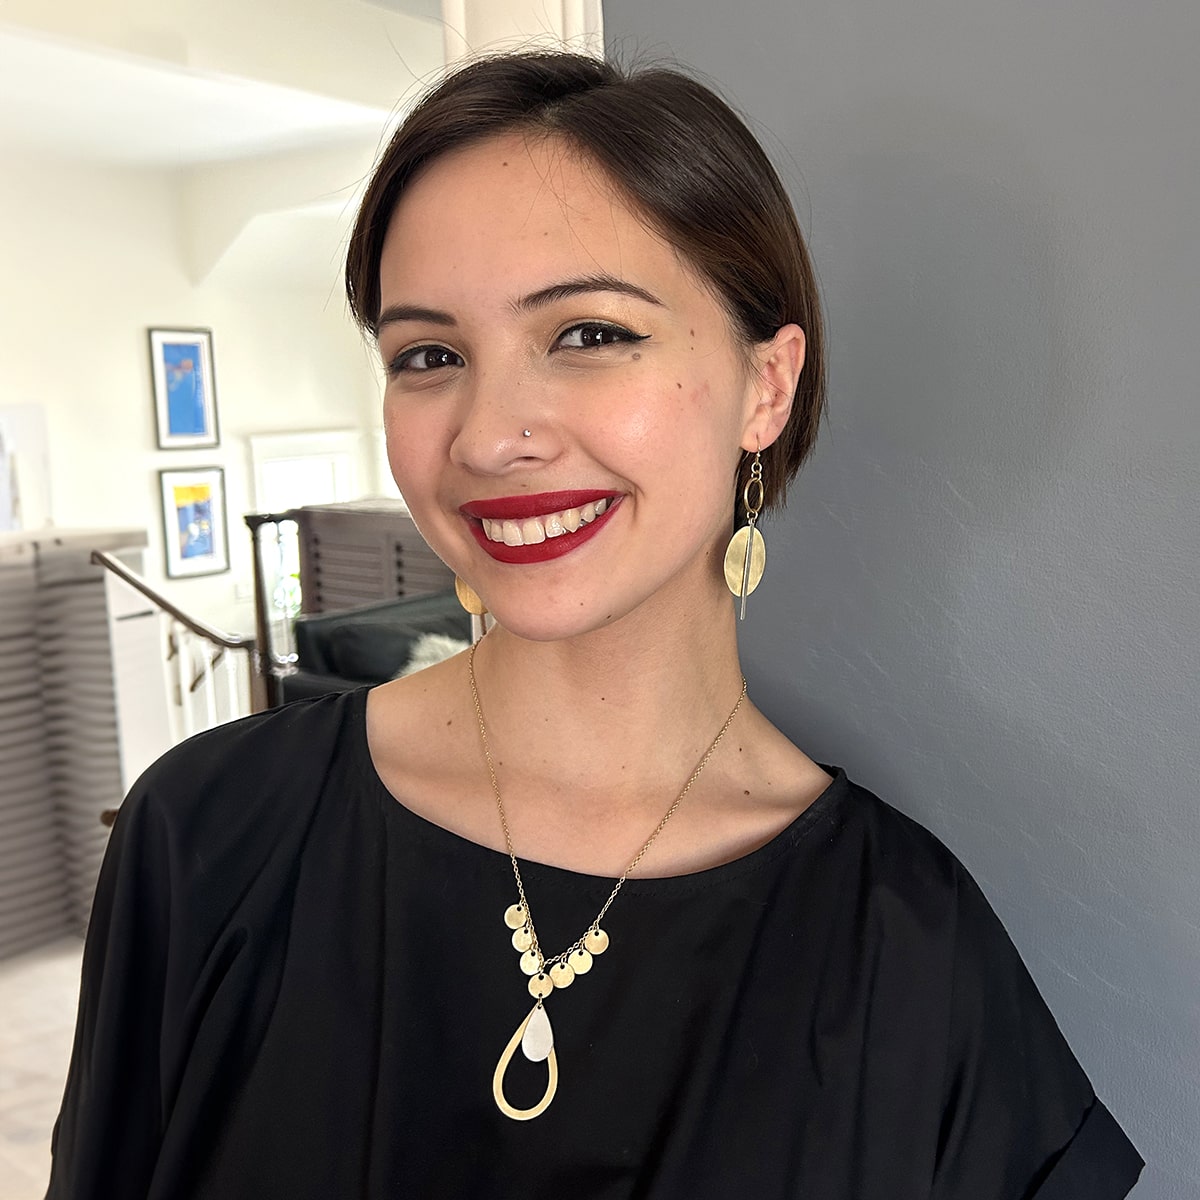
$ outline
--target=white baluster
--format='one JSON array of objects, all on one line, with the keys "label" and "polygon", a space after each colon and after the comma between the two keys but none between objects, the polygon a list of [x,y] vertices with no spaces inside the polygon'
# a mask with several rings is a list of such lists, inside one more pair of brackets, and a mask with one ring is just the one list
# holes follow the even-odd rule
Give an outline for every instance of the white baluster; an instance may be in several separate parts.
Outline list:
[{"label": "white baluster", "polygon": [[238,671],[238,663],[240,655],[227,650],[223,657],[229,720],[235,719],[242,715],[239,704]]},{"label": "white baluster", "polygon": [[205,728],[212,728],[218,724],[216,701],[216,691],[212,660],[213,656],[213,646],[207,642],[201,642],[202,664],[202,675],[207,723]]},{"label": "white baluster", "polygon": [[178,647],[177,662],[178,695],[180,699],[182,732],[185,739],[196,732],[194,711],[190,685],[193,674],[193,641],[191,633],[185,627],[176,625],[176,639]]}]

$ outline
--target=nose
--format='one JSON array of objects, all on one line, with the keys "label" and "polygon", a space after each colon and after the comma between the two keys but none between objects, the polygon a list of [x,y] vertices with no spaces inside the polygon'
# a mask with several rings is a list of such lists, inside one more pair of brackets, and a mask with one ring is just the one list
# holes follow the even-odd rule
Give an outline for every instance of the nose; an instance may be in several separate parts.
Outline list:
[{"label": "nose", "polygon": [[461,423],[450,447],[450,455],[453,463],[478,474],[504,474],[527,467],[533,468],[542,465],[557,453],[557,440],[533,381],[527,376],[493,370],[488,372],[476,371],[462,400]]}]

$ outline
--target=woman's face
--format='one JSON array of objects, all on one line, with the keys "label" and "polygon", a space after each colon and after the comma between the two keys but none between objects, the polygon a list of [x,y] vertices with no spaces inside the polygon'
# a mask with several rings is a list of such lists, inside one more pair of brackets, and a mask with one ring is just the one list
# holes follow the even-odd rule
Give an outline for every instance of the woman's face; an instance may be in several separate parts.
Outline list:
[{"label": "woman's face", "polygon": [[521,636],[546,641],[587,632],[639,612],[652,617],[696,602],[697,589],[721,589],[720,553],[729,534],[735,470],[741,451],[773,441],[783,421],[763,402],[772,368],[752,367],[722,308],[675,252],[618,199],[602,172],[558,141],[505,134],[438,159],[409,187],[392,218],[382,253],[379,345],[386,371],[385,424],[390,465],[420,530],[438,554],[479,593],[502,625]]}]

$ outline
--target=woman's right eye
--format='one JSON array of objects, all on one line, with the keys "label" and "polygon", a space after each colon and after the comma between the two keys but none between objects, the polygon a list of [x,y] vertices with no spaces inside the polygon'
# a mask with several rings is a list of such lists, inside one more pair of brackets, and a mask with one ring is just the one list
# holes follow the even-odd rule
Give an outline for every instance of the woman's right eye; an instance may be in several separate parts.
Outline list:
[{"label": "woman's right eye", "polygon": [[424,372],[450,367],[460,367],[466,365],[461,356],[446,347],[438,345],[422,345],[405,350],[392,359],[388,366],[388,375],[394,375],[404,372]]}]

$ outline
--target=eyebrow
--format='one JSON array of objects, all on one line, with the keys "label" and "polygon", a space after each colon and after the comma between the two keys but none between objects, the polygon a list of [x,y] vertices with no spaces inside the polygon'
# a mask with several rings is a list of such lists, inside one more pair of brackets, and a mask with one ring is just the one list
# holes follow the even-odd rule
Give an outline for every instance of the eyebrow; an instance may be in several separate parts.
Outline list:
[{"label": "eyebrow", "polygon": [[[609,292],[632,297],[653,305],[662,306],[662,301],[642,287],[606,273],[601,273],[558,282],[514,300],[511,306],[518,313],[531,311],[575,296],[599,292]],[[376,324],[377,331],[389,324],[407,321],[421,322],[446,327],[457,326],[456,318],[450,313],[418,305],[399,304],[390,306],[382,311]]]},{"label": "eyebrow", "polygon": [[629,296],[660,307],[663,302],[645,289],[637,285],[606,273],[600,273],[562,281],[538,290],[514,301],[512,307],[518,312],[528,311],[549,305],[561,300],[584,294],[598,292],[609,292]]},{"label": "eyebrow", "polygon": [[381,312],[376,323],[376,332],[388,324],[407,321],[421,322],[442,326],[455,326],[457,323],[454,317],[448,313],[416,305],[397,304],[388,307]]}]

